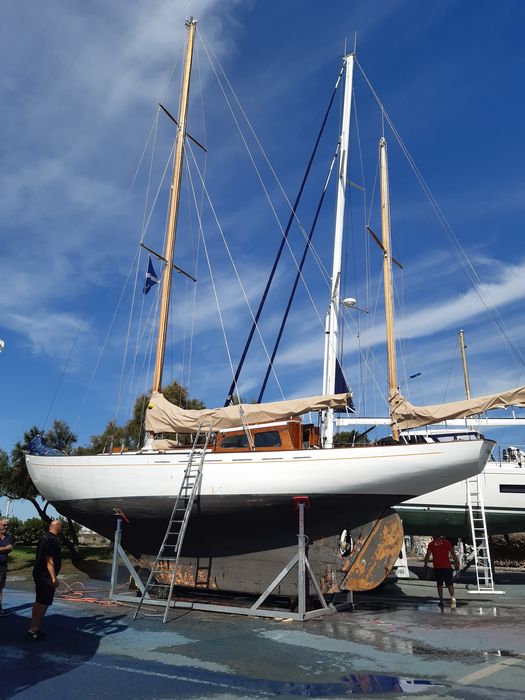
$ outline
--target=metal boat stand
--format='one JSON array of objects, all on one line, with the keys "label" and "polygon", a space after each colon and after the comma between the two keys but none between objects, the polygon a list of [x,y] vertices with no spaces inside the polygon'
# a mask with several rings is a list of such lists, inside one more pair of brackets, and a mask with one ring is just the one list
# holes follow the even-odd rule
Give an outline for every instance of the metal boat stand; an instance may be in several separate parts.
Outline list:
[{"label": "metal boat stand", "polygon": [[[353,608],[353,594],[348,590],[346,602],[335,605],[327,603],[312,571],[306,553],[306,545],[307,537],[304,531],[304,510],[310,505],[308,496],[295,496],[292,501],[298,513],[299,528],[297,553],[274,579],[267,588],[250,607],[245,607],[175,599],[170,600],[170,607],[210,612],[216,612],[287,620],[304,621],[341,611]],[[117,522],[115,534],[111,580],[110,599],[130,603],[138,604],[137,595],[117,593],[117,573],[120,560],[125,564],[140,593],[144,594],[144,585],[120,544],[122,523],[128,521],[122,511],[116,512]],[[293,569],[297,565],[298,606],[296,611],[261,607],[279,584]],[[321,607],[307,611],[307,586],[308,576],[312,584]],[[166,606],[165,600],[148,597],[144,601],[146,605]],[[197,590],[196,595],[206,595]]]},{"label": "metal boat stand", "polygon": [[121,509],[116,508],[112,511],[116,517],[116,527],[114,539],[109,598],[116,601],[136,603],[138,597],[128,594],[118,593],[118,570],[120,562],[124,563],[138,590],[143,593],[144,589],[144,585],[121,545],[122,523],[129,523],[128,519]]}]

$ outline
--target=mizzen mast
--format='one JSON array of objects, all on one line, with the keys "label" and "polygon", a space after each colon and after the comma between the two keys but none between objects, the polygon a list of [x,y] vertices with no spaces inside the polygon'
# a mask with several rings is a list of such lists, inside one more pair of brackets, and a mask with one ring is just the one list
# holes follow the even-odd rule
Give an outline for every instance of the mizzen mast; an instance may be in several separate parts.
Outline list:
[{"label": "mizzen mast", "polygon": [[182,80],[178,119],[178,127],[175,146],[174,161],[164,255],[165,261],[165,267],[162,279],[158,337],[152,390],[155,392],[161,389],[170,300],[172,271],[179,206],[186,127],[194,40],[197,22],[192,17],[186,22],[187,32],[187,42]]},{"label": "mizzen mast", "polygon": [[[382,137],[379,143],[380,165],[381,199],[382,240],[383,252],[383,266],[387,343],[389,395],[398,391],[395,344],[393,299],[392,266],[390,220],[390,208],[387,149],[386,139]],[[395,423],[392,427],[392,435],[395,440],[399,440],[399,431]]]},{"label": "mizzen mast", "polygon": [[471,400],[471,395],[469,377],[467,362],[466,353],[466,347],[464,335],[464,331],[459,329],[459,340],[461,356],[462,360],[463,372],[464,376],[465,390],[467,400]]}]

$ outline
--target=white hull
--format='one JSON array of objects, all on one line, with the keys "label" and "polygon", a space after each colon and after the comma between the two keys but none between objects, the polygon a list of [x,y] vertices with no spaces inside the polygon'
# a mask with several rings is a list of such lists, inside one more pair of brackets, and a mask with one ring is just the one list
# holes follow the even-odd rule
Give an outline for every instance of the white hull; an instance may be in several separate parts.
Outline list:
[{"label": "white hull", "polygon": [[[288,543],[290,531],[282,532],[284,518],[294,531],[291,496],[308,495],[312,503],[308,518],[313,538],[340,533],[350,519],[366,521],[375,512],[432,489],[438,489],[482,471],[493,445],[489,440],[469,440],[443,443],[360,447],[326,450],[305,450],[265,452],[219,453],[210,452],[206,455],[201,485],[193,512],[200,519],[213,519],[214,528],[227,524],[230,537],[248,518],[256,517],[265,525],[250,535],[247,546],[259,551],[278,546],[280,537]],[[157,535],[148,538],[148,526],[155,521],[157,530],[167,526],[170,512],[179,489],[188,458],[186,450],[161,453],[132,453],[80,457],[62,456],[27,456],[28,471],[38,491],[60,511],[93,529],[111,537],[114,524],[113,507],[123,508],[132,521],[126,535],[127,547],[144,549],[144,540],[148,541],[152,553],[158,548]],[[231,540],[232,551],[240,546]]]},{"label": "white hull", "polygon": [[[470,530],[468,510],[467,483],[465,480],[408,500],[395,508],[403,520],[406,534],[430,534],[437,528],[444,529],[444,534],[451,536],[467,536]],[[480,477],[488,530],[490,535],[525,531],[525,468],[515,464],[503,462],[488,462]]]},{"label": "white hull", "polygon": [[[450,443],[301,451],[226,454],[208,453],[205,460],[199,496],[212,500],[230,496],[256,495],[271,500],[272,496],[293,494],[320,495],[348,495],[371,494],[404,496],[441,488],[454,480],[463,479],[482,471],[492,445],[490,441],[474,440]],[[49,501],[73,501],[77,499],[166,495],[177,496],[188,459],[188,452],[179,451],[153,454],[131,453],[82,457],[60,456],[27,456],[28,471],[38,491]]]}]

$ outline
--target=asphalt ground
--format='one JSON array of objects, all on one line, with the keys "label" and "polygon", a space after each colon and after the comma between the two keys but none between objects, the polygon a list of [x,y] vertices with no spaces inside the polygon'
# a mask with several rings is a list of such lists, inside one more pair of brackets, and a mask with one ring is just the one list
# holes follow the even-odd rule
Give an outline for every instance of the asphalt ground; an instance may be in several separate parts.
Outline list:
[{"label": "asphalt ground", "polygon": [[4,614],[0,619],[1,646],[0,698],[127,698],[227,698],[310,697],[343,698],[352,695],[396,698],[408,694],[430,698],[485,698],[498,699],[525,698],[525,572],[498,572],[497,587],[506,590],[505,596],[468,593],[469,581],[456,586],[457,607],[438,607],[434,582],[411,579],[388,584],[376,593],[355,595],[355,609],[302,623],[191,611],[174,611],[167,625],[157,617],[141,617],[133,622],[133,606],[107,604],[108,584],[85,581],[84,596],[58,597],[44,619],[45,641],[32,641],[26,637],[33,599],[31,581],[9,581],[4,593]]}]

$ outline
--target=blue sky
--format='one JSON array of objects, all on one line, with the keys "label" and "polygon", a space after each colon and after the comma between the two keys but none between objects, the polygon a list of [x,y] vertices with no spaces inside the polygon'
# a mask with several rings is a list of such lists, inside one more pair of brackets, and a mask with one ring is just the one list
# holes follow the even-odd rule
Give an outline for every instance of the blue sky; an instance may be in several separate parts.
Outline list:
[{"label": "blue sky", "polygon": [[[147,389],[150,378],[147,342],[132,361],[138,333],[147,335],[156,295],[140,295],[127,342],[130,303],[150,169],[151,140],[145,147],[161,100],[176,114],[180,61],[185,39],[184,20],[191,13],[199,20],[189,130],[208,147],[205,182],[242,281],[241,290],[208,207],[203,208],[204,227],[232,362],[236,364],[251,321],[244,295],[256,306],[288,215],[285,199],[259,153],[255,157],[275,210],[270,207],[222,97],[204,48],[214,52],[290,201],[294,198],[347,45],[357,36],[357,57],[460,243],[462,264],[388,129],[394,255],[405,265],[396,282],[401,384],[415,404],[460,399],[464,393],[456,331],[465,329],[473,395],[523,384],[523,365],[491,318],[497,313],[515,347],[521,350],[524,341],[525,253],[523,246],[525,126],[524,48],[525,8],[522,2],[361,0],[327,2],[206,0],[187,4],[164,0],[76,3],[54,0],[41,4],[21,0],[3,13],[2,26],[0,220],[2,245],[0,315],[2,402],[0,446],[8,451],[32,424],[49,428],[55,418],[68,421],[84,445],[114,417],[124,422],[134,397]],[[355,88],[357,109],[351,143],[350,179],[366,188],[366,205],[361,191],[351,188],[343,295],[354,296],[370,313],[349,312],[344,327],[344,368],[363,413],[385,414],[384,330],[380,303],[381,255],[364,237],[364,222],[380,233],[374,182],[381,117],[356,67]],[[165,380],[178,379],[209,406],[222,404],[232,376],[202,248],[195,263],[197,218],[189,204],[193,192],[185,185],[176,253],[177,265],[197,273],[196,320],[190,345],[193,285],[177,275]],[[301,284],[276,365],[279,384],[272,378],[265,399],[320,393],[324,313],[328,298],[327,283],[312,257],[304,268],[309,291]],[[308,231],[336,141],[339,105],[337,100],[299,217]],[[288,251],[260,327],[270,349],[294,273],[294,261]],[[244,398],[255,398],[266,366],[261,342],[255,344],[239,384]],[[314,238],[315,251],[329,270],[334,196],[330,189]],[[174,129],[167,119],[160,118],[149,195],[158,188]],[[163,186],[144,239],[146,244],[161,251],[166,208]],[[301,234],[296,226],[289,237],[296,258],[301,255]],[[475,290],[464,270],[467,263],[480,279]],[[142,286],[148,258],[141,256],[138,287]],[[497,429],[492,437],[509,442],[508,434]],[[142,303],[143,332],[135,328]],[[406,383],[402,378],[416,372],[422,375]],[[525,442],[519,431],[511,442]],[[202,168],[203,156],[192,150]]]}]

